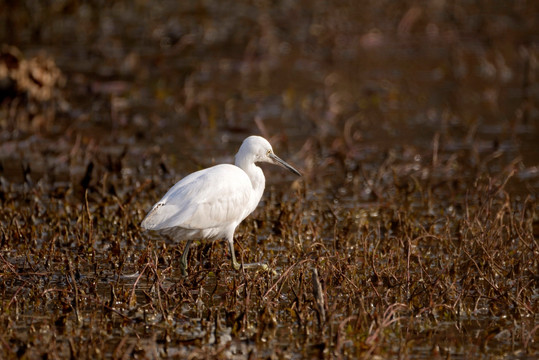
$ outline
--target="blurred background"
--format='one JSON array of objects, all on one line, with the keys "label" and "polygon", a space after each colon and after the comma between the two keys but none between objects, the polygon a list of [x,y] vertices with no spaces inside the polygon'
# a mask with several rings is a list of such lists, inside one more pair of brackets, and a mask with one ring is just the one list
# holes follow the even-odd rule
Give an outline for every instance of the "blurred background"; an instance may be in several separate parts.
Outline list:
[{"label": "blurred background", "polygon": [[[141,171],[146,176],[157,171],[177,171],[181,174],[219,162],[230,162],[242,139],[251,134],[267,136],[278,154],[300,167],[311,181],[323,181],[325,169],[330,179],[363,166],[377,166],[389,156],[409,156],[412,162],[431,163],[435,145],[437,161],[457,156],[476,167],[484,156],[502,157],[501,167],[517,158],[519,167],[537,190],[538,129],[538,4],[533,1],[232,1],[4,1],[0,5],[0,41],[3,45],[0,66],[0,174],[11,181],[38,180],[44,175],[78,183],[88,169],[89,153],[97,153],[128,172]],[[84,147],[86,154],[76,155],[75,147]],[[99,172],[99,161],[95,162],[94,172]]]}]

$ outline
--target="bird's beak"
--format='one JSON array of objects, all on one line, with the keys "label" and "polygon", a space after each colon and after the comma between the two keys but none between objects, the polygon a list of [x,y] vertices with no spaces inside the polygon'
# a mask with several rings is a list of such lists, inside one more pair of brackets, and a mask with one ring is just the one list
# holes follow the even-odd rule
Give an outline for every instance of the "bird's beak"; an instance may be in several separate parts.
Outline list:
[{"label": "bird's beak", "polygon": [[293,167],[280,158],[276,155],[272,153],[270,153],[269,156],[273,161],[274,164],[279,165],[287,169],[293,173],[299,176],[301,176],[301,173]]}]

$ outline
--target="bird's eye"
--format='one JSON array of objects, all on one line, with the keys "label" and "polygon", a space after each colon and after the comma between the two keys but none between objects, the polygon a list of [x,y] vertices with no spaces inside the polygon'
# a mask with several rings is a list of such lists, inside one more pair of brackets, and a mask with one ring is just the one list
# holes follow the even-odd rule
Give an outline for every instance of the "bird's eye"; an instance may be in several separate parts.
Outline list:
[{"label": "bird's eye", "polygon": [[267,150],[266,154],[268,157],[271,153],[271,150]]}]

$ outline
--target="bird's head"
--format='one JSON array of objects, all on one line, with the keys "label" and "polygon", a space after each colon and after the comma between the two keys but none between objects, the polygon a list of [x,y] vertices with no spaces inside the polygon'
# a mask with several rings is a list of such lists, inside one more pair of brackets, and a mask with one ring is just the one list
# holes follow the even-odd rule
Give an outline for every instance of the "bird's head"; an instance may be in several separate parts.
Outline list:
[{"label": "bird's head", "polygon": [[259,136],[250,136],[244,140],[236,156],[236,164],[241,163],[246,160],[254,163],[259,162],[265,162],[274,164],[285,168],[299,176],[302,176],[297,170],[274,154],[271,144],[265,139]]}]

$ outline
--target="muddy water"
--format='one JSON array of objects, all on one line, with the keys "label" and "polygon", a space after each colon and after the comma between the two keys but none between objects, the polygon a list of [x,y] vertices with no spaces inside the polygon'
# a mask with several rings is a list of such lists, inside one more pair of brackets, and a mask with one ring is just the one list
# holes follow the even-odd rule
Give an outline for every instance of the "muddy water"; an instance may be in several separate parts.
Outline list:
[{"label": "muddy water", "polygon": [[[539,187],[537,32],[536,5],[527,2],[487,4],[434,2],[428,4],[402,3],[306,2],[163,2],[117,2],[101,6],[65,3],[40,9],[9,3],[2,40],[22,50],[21,58],[50,57],[65,78],[52,85],[51,97],[41,99],[24,90],[2,102],[0,162],[2,212],[3,322],[10,330],[6,354],[37,356],[52,332],[60,340],[56,353],[82,355],[86,346],[111,357],[127,354],[201,357],[205,353],[268,356],[357,356],[464,357],[475,353],[525,358],[537,354],[536,333],[537,286],[535,260],[538,216],[532,212]],[[229,272],[224,245],[198,245],[191,261],[194,276],[183,282],[177,270],[179,250],[171,239],[140,232],[138,224],[145,212],[174,181],[195,170],[221,162],[231,162],[241,140],[253,132],[269,138],[278,155],[300,168],[305,176],[299,181],[271,167],[264,167],[269,184],[260,208],[239,232],[238,250],[247,257],[272,262],[284,279]],[[424,240],[466,237],[464,227],[487,242],[498,234],[472,228],[470,223],[491,220],[484,204],[503,200],[483,199],[472,190],[493,193],[506,180],[511,213],[528,225],[520,234],[530,252],[504,260],[516,280],[503,284],[515,294],[507,307],[498,288],[485,291],[469,282],[486,283],[485,267],[498,253],[480,263],[454,261],[447,242]],[[310,267],[318,261],[329,303],[327,330],[317,331],[315,312],[316,299],[302,292],[310,281]],[[407,231],[416,234],[408,258],[419,267],[408,274],[408,285],[390,268],[403,260],[393,252],[404,247]],[[389,304],[405,302],[408,310],[383,318]],[[45,298],[33,306],[20,300],[22,294]],[[513,242],[506,252],[517,253],[523,249]],[[479,268],[477,278],[461,270]],[[495,280],[505,272],[495,267]],[[363,293],[359,301],[350,294]]]}]

